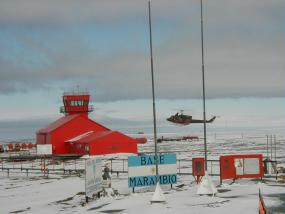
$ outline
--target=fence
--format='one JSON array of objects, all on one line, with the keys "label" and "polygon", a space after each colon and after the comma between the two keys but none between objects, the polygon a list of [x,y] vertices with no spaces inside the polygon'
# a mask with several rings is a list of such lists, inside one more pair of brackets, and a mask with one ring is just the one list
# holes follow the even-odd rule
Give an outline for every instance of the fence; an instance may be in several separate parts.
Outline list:
[{"label": "fence", "polygon": [[[12,173],[25,173],[27,177],[31,174],[38,174],[46,176],[54,174],[55,175],[79,175],[85,172],[84,171],[85,159],[59,160],[48,158],[44,158],[38,159],[34,158],[21,159],[17,158],[0,158],[0,170],[3,172],[7,172],[8,177]],[[112,158],[110,159],[103,159],[104,162],[110,164],[110,170],[111,174],[117,174],[118,177],[120,173],[121,174],[128,173],[128,159],[123,159]],[[177,175],[192,175],[192,160],[186,159],[177,159]],[[212,175],[218,176],[219,168],[219,160],[208,160],[209,174]]]},{"label": "fence", "polygon": [[[25,173],[26,176],[33,175],[42,175],[46,176],[53,175],[74,175],[79,176],[84,173],[85,159],[79,159],[61,160],[50,158],[38,158],[31,156],[32,157],[22,158],[0,157],[0,170],[3,172],[7,172],[8,177],[12,173]],[[128,174],[128,159],[111,158],[109,159],[103,159],[104,164],[109,163],[110,165],[110,173],[119,175],[120,174]],[[192,175],[192,159],[177,159],[177,175]],[[220,176],[220,164],[219,160],[207,160],[208,170],[208,174],[212,176]],[[266,160],[265,162],[266,164],[270,163],[276,167],[278,162],[274,161]],[[277,177],[277,173],[274,169],[274,177],[278,178]]]},{"label": "fence", "polygon": [[33,175],[41,175],[45,176],[54,175],[79,175],[84,173],[84,162],[76,160],[77,159],[71,160],[57,160],[50,158],[40,158],[36,159],[31,157],[26,159],[20,158],[22,159],[16,158],[0,158],[0,170],[3,172],[7,172],[8,177],[13,173],[25,173],[26,176]]}]

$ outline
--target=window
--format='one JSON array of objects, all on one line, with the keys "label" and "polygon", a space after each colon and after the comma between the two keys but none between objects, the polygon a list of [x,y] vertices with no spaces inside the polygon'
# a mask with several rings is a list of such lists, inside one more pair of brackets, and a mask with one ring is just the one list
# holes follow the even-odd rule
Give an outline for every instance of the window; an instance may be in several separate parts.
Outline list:
[{"label": "window", "polygon": [[86,104],[86,102],[82,100],[73,100],[71,101],[70,102],[70,106],[85,106]]}]

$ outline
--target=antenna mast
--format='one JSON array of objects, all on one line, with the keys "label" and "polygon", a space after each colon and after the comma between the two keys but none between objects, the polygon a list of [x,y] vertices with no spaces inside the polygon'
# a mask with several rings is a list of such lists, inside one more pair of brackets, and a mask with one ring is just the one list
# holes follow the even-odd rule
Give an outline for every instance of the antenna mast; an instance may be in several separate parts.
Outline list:
[{"label": "antenna mast", "polygon": [[204,38],[203,31],[203,7],[202,0],[200,0],[200,4],[201,26],[201,48],[202,66],[202,76],[203,94],[203,116],[204,134],[204,149],[205,165],[205,169],[207,172],[207,140],[206,123],[206,113],[205,96],[205,84],[204,59],[204,45],[203,36]]},{"label": "antenna mast", "polygon": [[149,22],[149,26],[150,50],[151,69],[151,71],[152,87],[152,91],[153,109],[153,114],[154,132],[154,141],[155,147],[156,171],[156,182],[159,182],[158,165],[157,142],[157,134],[156,119],[156,115],[155,98],[154,81],[153,61],[152,41],[152,34],[151,17],[151,5],[149,0],[148,2]]}]

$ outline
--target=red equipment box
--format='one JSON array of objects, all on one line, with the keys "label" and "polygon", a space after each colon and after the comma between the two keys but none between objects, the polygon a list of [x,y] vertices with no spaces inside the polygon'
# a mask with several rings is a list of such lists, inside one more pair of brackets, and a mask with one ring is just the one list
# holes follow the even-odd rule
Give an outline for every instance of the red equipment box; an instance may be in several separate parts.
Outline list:
[{"label": "red equipment box", "polygon": [[205,175],[205,159],[203,158],[192,158],[192,170],[193,176],[194,176],[197,183],[199,183],[201,178],[201,177]]},{"label": "red equipment box", "polygon": [[222,180],[227,179],[252,178],[262,178],[263,176],[263,168],[262,164],[263,164],[262,160],[263,158],[262,154],[246,154],[244,155],[230,155],[220,156],[220,181],[222,184]]}]

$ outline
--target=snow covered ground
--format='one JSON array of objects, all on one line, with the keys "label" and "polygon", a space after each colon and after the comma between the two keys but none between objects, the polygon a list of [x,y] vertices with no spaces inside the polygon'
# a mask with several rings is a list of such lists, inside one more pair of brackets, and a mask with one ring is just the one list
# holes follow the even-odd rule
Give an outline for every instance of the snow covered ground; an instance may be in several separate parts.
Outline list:
[{"label": "snow covered ground", "polygon": [[[178,185],[174,185],[173,190],[168,186],[163,186],[163,190],[166,198],[166,202],[161,204],[151,204],[150,200],[153,194],[153,188],[142,188],[134,193],[127,187],[127,177],[123,176],[117,177],[113,175],[112,184],[113,188],[118,190],[119,195],[114,197],[103,197],[86,205],[84,202],[84,178],[80,177],[53,178],[45,179],[41,178],[11,177],[1,176],[0,195],[0,203],[1,213],[100,213],[180,213],[245,213],[257,213],[258,201],[258,188],[261,188],[267,207],[274,209],[279,209],[280,213],[284,213],[285,209],[284,202],[279,199],[285,194],[285,185],[277,183],[273,180],[268,180],[264,183],[260,183],[259,181],[241,180],[233,184],[227,183],[217,187],[218,193],[215,197],[209,196],[200,196],[196,194],[197,186],[191,177],[187,176],[180,177]],[[215,184],[218,185],[217,177],[213,177]],[[277,211],[272,213],[278,213]]]},{"label": "snow covered ground", "polygon": [[[84,187],[84,176],[71,175],[50,175],[48,179],[38,174],[31,174],[27,177],[25,173],[11,173],[8,178],[7,172],[0,172],[0,213],[69,213],[127,213],[131,214],[162,213],[209,213],[213,214],[218,213],[240,213],[247,214],[258,213],[258,190],[261,189],[267,207],[270,208],[272,213],[285,213],[285,184],[272,178],[266,178],[262,181],[249,179],[239,180],[234,183],[230,180],[224,182],[219,186],[219,176],[212,176],[212,179],[217,187],[218,191],[216,197],[208,196],[200,196],[196,194],[197,190],[197,186],[192,175],[179,175],[177,184],[171,189],[169,185],[162,186],[166,199],[166,203],[155,203],[151,204],[150,201],[154,191],[154,187],[148,187],[136,189],[135,193],[132,193],[132,189],[128,188],[127,174],[112,175],[112,187],[119,192],[117,196],[103,197],[85,204]],[[219,155],[236,153],[240,154],[251,153],[261,153],[267,156],[267,144],[265,136],[234,136],[228,137],[216,136],[209,139],[209,159],[218,160]],[[190,142],[166,142],[159,145],[160,151],[176,151],[178,159],[190,160],[194,157],[203,156],[203,142],[201,140]],[[285,156],[285,145],[283,136],[278,136],[278,142],[276,146],[276,154],[277,160],[283,162],[279,165],[284,166]],[[149,142],[148,144],[140,146],[140,152],[149,152],[153,150],[153,143]],[[191,172],[191,166],[187,162],[181,162],[183,172]],[[121,164],[115,164],[114,167],[122,168]],[[212,171],[216,171],[217,167],[212,167]],[[118,159],[126,157],[118,155]],[[82,166],[78,163],[77,167]]]}]

